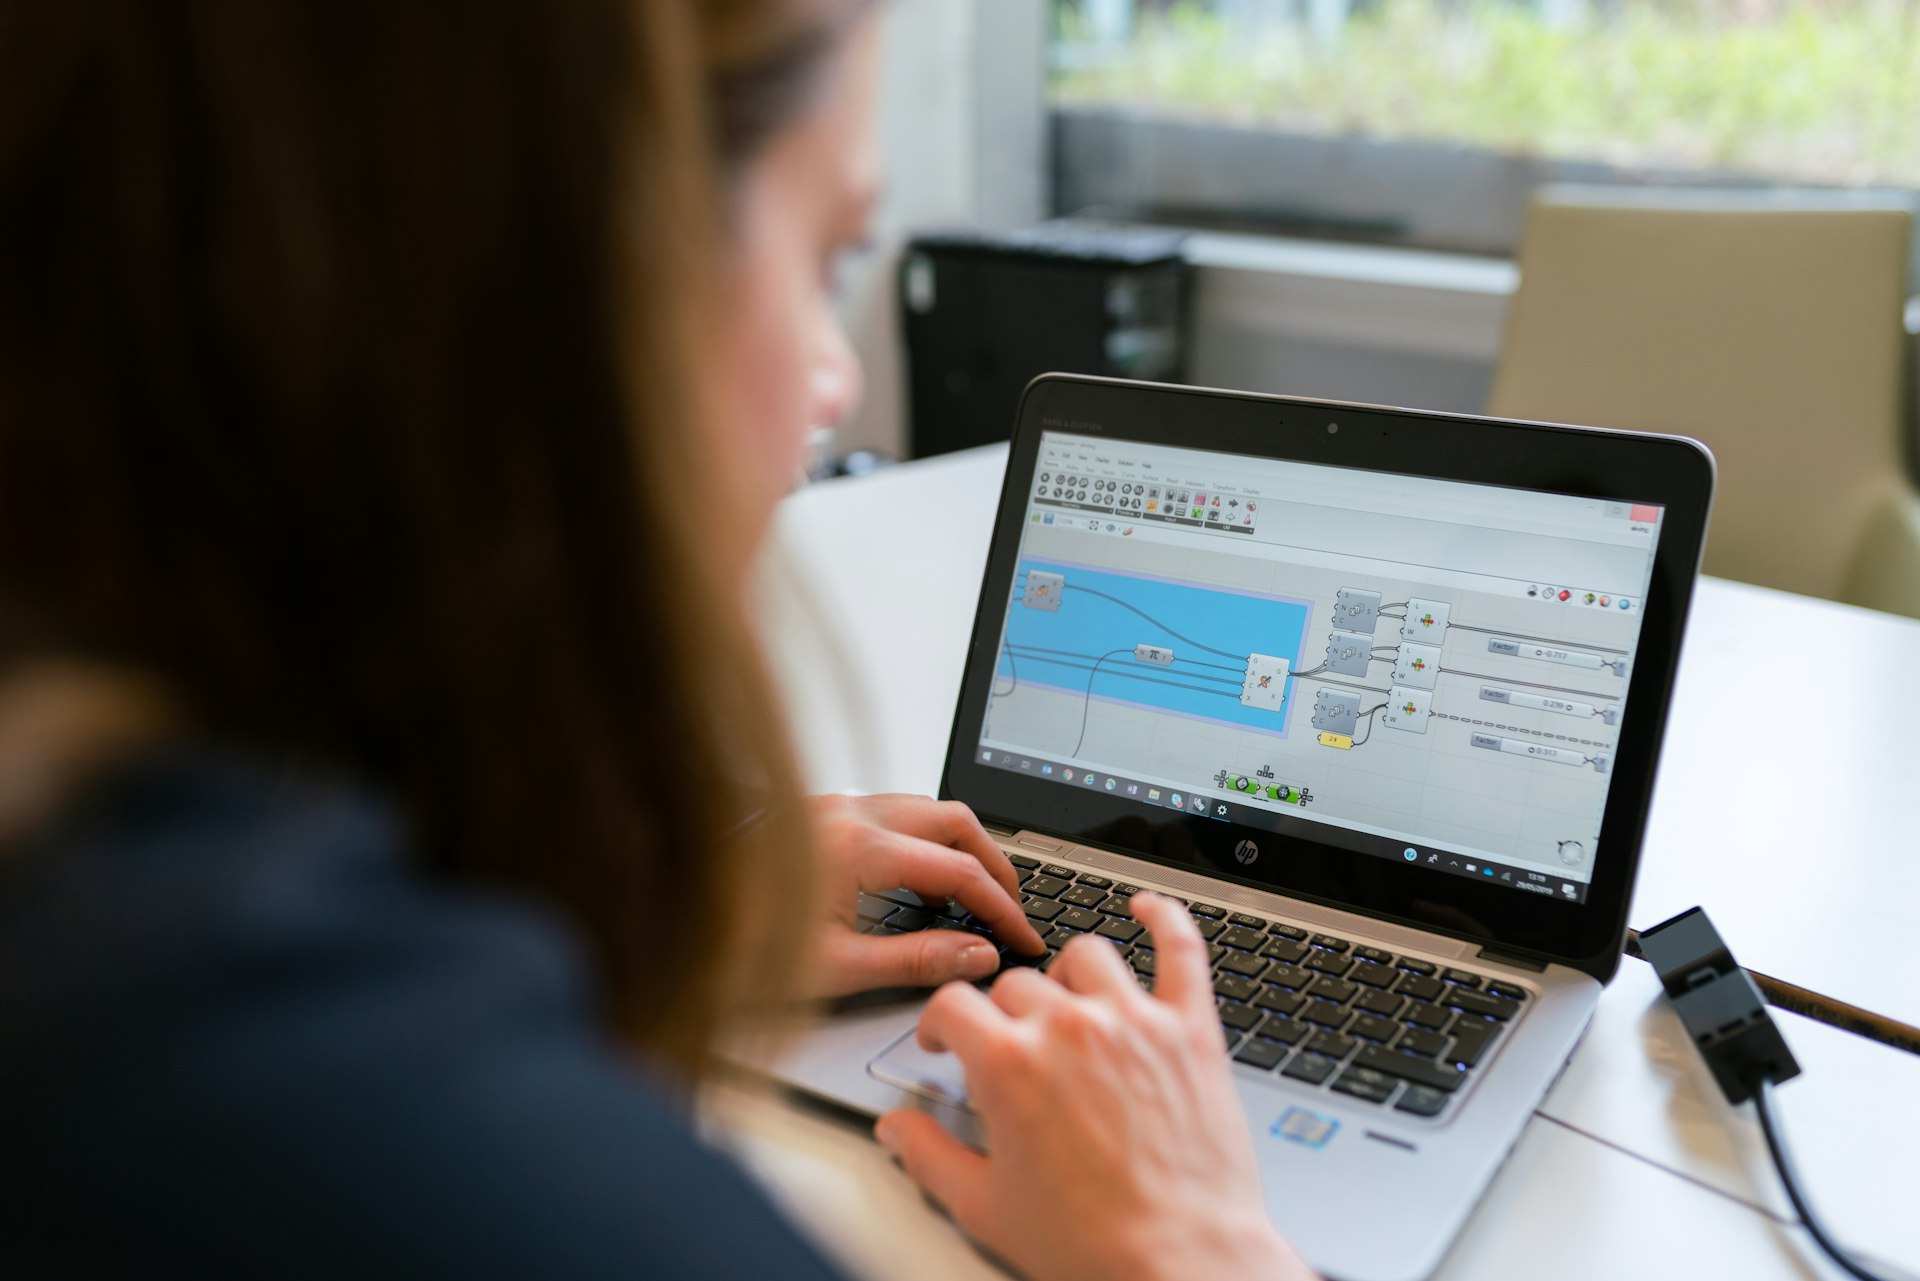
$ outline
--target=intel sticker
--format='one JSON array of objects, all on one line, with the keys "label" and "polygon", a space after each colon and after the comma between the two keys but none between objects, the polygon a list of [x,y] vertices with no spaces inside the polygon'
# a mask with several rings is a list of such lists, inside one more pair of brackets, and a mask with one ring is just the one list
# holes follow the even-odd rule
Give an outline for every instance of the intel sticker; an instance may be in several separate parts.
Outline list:
[{"label": "intel sticker", "polygon": [[1271,1133],[1316,1150],[1324,1148],[1338,1130],[1340,1122],[1336,1119],[1301,1107],[1291,1107],[1272,1124]]}]

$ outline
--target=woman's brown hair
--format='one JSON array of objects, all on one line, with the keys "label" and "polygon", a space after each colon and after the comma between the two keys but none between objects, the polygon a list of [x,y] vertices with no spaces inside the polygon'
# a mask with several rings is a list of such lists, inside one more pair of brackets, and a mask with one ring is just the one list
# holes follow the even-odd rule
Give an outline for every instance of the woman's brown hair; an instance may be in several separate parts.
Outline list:
[{"label": "woman's brown hair", "polygon": [[726,477],[703,428],[702,345],[723,256],[727,177],[799,106],[831,56],[834,6],[742,0],[484,0],[458,5],[362,0],[66,1],[0,8],[0,633],[13,658],[77,654],[156,674],[187,710],[193,732],[297,769],[340,773],[391,798],[432,874],[536,896],[578,925],[603,975],[606,1019],[623,1038],[690,1074],[747,982],[790,982],[809,896],[811,860],[786,739],[737,598],[739,572],[707,494]]}]

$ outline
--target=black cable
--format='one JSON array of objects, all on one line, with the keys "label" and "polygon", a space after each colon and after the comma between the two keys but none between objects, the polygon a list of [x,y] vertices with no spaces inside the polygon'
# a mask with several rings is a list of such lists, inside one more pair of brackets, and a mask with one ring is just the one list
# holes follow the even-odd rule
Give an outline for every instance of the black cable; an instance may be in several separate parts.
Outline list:
[{"label": "black cable", "polygon": [[1794,1208],[1816,1245],[1848,1274],[1863,1281],[1888,1281],[1883,1277],[1860,1264],[1832,1238],[1814,1212],[1803,1191],[1780,1130],[1773,1103],[1773,1082],[1761,1076],[1753,1093],[1753,1102],[1768,1149],[1781,1182]]}]

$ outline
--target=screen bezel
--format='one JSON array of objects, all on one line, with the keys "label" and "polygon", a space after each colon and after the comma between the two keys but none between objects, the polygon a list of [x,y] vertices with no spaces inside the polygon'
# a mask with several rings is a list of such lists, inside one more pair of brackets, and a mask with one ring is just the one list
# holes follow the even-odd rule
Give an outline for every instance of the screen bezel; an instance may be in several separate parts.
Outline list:
[{"label": "screen bezel", "polygon": [[[941,796],[966,802],[985,820],[1105,848],[1180,869],[1481,943],[1495,951],[1577,967],[1605,983],[1618,964],[1687,615],[1698,571],[1714,482],[1714,461],[1704,447],[1688,438],[1051,374],[1031,382],[1020,405],[943,775]],[[1045,431],[1663,506],[1663,514],[1591,881],[1584,903],[1571,903],[1359,854],[1311,840],[1136,802],[982,765],[974,758],[1024,527],[1024,514],[1042,435]],[[1253,872],[1232,857],[1243,838],[1284,853]]]}]

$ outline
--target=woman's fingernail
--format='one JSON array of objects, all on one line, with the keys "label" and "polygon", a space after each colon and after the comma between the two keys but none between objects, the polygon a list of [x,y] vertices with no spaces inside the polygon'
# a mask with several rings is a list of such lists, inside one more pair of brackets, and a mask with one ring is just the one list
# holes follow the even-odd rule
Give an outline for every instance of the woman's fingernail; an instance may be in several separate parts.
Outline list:
[{"label": "woman's fingernail", "polygon": [[876,1140],[886,1151],[895,1156],[899,1155],[899,1139],[897,1125],[890,1116],[883,1116],[877,1123],[874,1131]]},{"label": "woman's fingernail", "polygon": [[993,946],[983,943],[971,943],[962,949],[957,960],[957,972],[963,978],[981,978],[993,973],[998,967],[998,954]]}]

